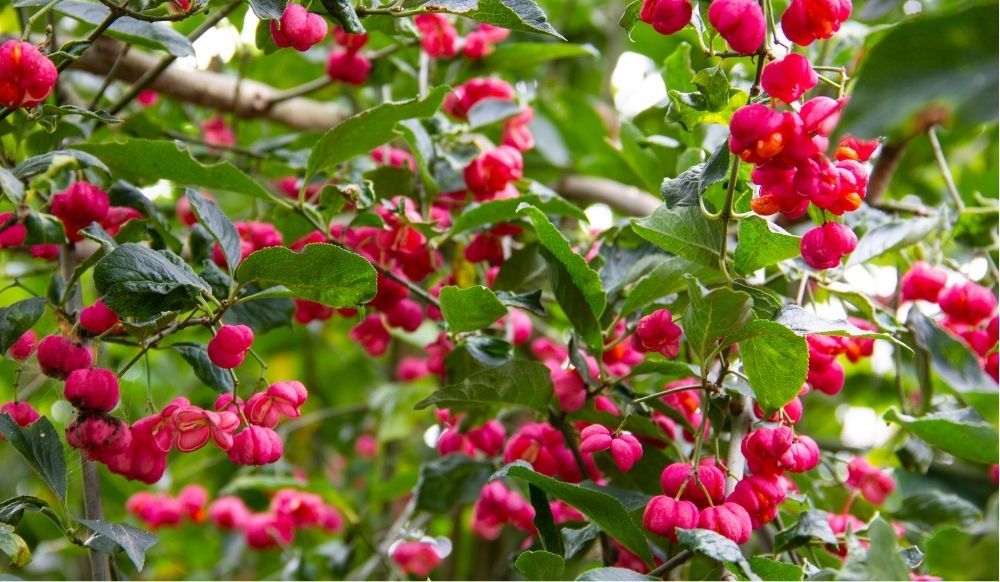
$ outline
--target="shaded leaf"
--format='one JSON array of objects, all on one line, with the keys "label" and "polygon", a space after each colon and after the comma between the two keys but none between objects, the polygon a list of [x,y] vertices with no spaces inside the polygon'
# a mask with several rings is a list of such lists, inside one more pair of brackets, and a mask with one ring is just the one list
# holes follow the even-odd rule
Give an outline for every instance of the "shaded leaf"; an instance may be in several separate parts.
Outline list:
[{"label": "shaded leaf", "polygon": [[178,343],[171,346],[178,352],[191,367],[198,379],[205,384],[220,393],[233,393],[234,385],[232,377],[229,371],[221,368],[212,363],[207,353],[207,348],[203,344],[185,343]]},{"label": "shaded leaf", "polygon": [[169,251],[155,251],[134,243],[127,243],[114,248],[94,266],[94,282],[105,303],[120,316],[133,317],[141,321],[152,319],[164,312],[187,310],[198,304],[197,298],[203,293],[210,292],[211,288],[181,259]]},{"label": "shaded leaf", "polygon": [[488,481],[493,471],[492,464],[471,459],[465,455],[453,454],[431,460],[421,465],[418,481],[414,489],[415,505],[416,509],[433,513],[445,513],[457,506],[475,501],[479,496],[483,487]]},{"label": "shaded leaf", "polygon": [[546,411],[552,391],[552,384],[548,368],[542,364],[531,361],[516,360],[472,374],[460,382],[441,388],[415,405],[415,409],[422,409],[432,405],[455,410],[465,410],[497,405],[511,405],[520,406],[539,411]]},{"label": "shaded leaf", "polygon": [[58,431],[44,415],[30,426],[21,428],[8,414],[4,413],[0,415],[0,432],[10,444],[26,461],[62,503],[66,502],[67,482],[67,471],[63,453],[63,446],[59,438]]},{"label": "shaded leaf", "polygon": [[289,289],[295,297],[334,307],[354,307],[370,301],[375,295],[377,274],[375,269],[368,260],[352,252],[331,244],[307,244],[298,254],[285,247],[271,247],[258,250],[247,257],[236,270],[235,277],[240,283],[256,282],[264,286],[281,285]]},{"label": "shaded leaf", "polygon": [[151,533],[127,524],[109,522],[102,520],[81,519],[77,521],[96,533],[114,542],[126,555],[141,573],[145,562],[145,553],[148,548],[157,543],[158,537]]}]

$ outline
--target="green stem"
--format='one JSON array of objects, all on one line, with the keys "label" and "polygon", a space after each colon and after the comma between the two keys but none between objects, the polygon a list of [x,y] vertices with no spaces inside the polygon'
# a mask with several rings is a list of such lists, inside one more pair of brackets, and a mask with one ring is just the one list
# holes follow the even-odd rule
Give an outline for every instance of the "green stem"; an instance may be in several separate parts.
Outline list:
[{"label": "green stem", "polygon": [[927,129],[927,134],[936,160],[945,182],[947,191],[959,212],[965,209],[965,205],[956,186],[949,166],[937,136],[935,127],[932,126]]}]

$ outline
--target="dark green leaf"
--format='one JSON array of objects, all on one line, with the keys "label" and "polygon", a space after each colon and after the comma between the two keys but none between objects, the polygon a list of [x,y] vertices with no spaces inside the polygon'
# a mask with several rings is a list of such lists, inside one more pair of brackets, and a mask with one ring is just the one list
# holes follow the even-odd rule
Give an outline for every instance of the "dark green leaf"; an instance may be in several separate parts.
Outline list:
[{"label": "dark green leaf", "polygon": [[685,258],[695,263],[713,268],[718,268],[720,259],[722,235],[721,224],[717,221],[708,221],[697,207],[686,207],[674,209],[661,206],[649,217],[632,221],[633,230],[647,240],[674,254]]},{"label": "dark green leaf", "polygon": [[375,295],[377,273],[371,263],[359,255],[331,244],[308,244],[298,254],[285,247],[272,247],[259,250],[247,257],[236,270],[235,277],[240,283],[257,282],[263,285],[281,285],[287,287],[296,297],[334,307],[354,307],[370,301]]},{"label": "dark green leaf", "polygon": [[565,553],[562,537],[555,523],[551,507],[546,492],[534,485],[529,483],[529,498],[535,513],[533,521],[544,549],[560,557]]},{"label": "dark green leaf", "polygon": [[28,496],[16,496],[0,502],[0,522],[16,526],[20,522],[24,512],[29,511],[38,512],[49,509],[49,505],[43,500],[36,497]]},{"label": "dark green leaf", "polygon": [[874,258],[894,250],[906,247],[923,241],[932,233],[941,228],[941,215],[932,217],[916,217],[903,220],[896,220],[875,226],[863,234],[845,266],[847,268],[865,263]]},{"label": "dark green leaf", "polygon": [[6,354],[8,349],[26,332],[37,322],[44,312],[46,302],[44,298],[35,297],[16,302],[8,306],[0,309],[0,354]]},{"label": "dark green leaf", "polygon": [[198,379],[205,384],[220,393],[233,393],[234,385],[232,377],[228,370],[220,368],[210,361],[205,345],[190,343],[179,343],[171,346],[188,362]]},{"label": "dark green leaf", "polygon": [[395,126],[403,120],[433,116],[439,109],[444,98],[448,91],[448,87],[436,87],[423,99],[413,99],[406,101],[384,103],[349,117],[322,135],[312,148],[307,164],[305,180],[309,182],[316,173],[362,154],[366,154],[373,149],[395,138]]},{"label": "dark green leaf", "polygon": [[571,58],[587,57],[591,59],[599,56],[597,49],[589,44],[558,43],[552,42],[505,42],[497,47],[495,51],[484,60],[485,66],[492,70],[501,70],[505,69],[523,71],[527,68],[550,61]]},{"label": "dark green leaf", "polygon": [[542,210],[545,214],[572,217],[586,222],[586,215],[577,207],[564,199],[557,197],[545,198],[541,196],[532,194],[527,194],[516,198],[490,201],[469,206],[456,217],[451,229],[452,235],[491,224],[498,224],[512,221],[519,218],[517,210],[522,203],[528,203]]},{"label": "dark green leaf", "polygon": [[561,580],[565,566],[565,560],[561,555],[547,551],[525,551],[518,556],[515,562],[516,569],[528,580],[539,581]]},{"label": "dark green leaf", "polygon": [[751,316],[752,301],[750,295],[744,292],[721,287],[707,291],[693,278],[688,278],[689,305],[684,314],[682,326],[689,345],[702,363],[717,348],[719,339],[732,335],[742,329]]},{"label": "dark green leaf", "polygon": [[950,333],[924,314],[919,307],[915,306],[909,312],[908,323],[913,331],[916,343],[929,354],[933,368],[951,389],[960,394],[980,392],[996,393],[997,384],[985,373],[979,359],[969,348],[966,343]]},{"label": "dark green leaf", "polygon": [[538,411],[546,411],[552,392],[551,378],[547,367],[537,362],[519,360],[515,360],[499,366],[472,374],[460,382],[440,389],[415,405],[415,409],[422,409],[432,405],[457,410],[472,409],[498,405],[510,405],[521,406]]},{"label": "dark green leaf", "polygon": [[540,7],[531,0],[431,0],[422,6],[433,6],[434,12],[444,12],[458,15],[488,24],[509,29],[513,31],[543,33],[565,40],[549,23],[545,14]]},{"label": "dark green leaf", "polygon": [[59,219],[52,215],[34,211],[31,211],[25,219],[24,224],[26,231],[26,235],[23,244],[27,245],[44,244],[62,244],[66,242],[65,229],[62,223]]},{"label": "dark green leaf", "polygon": [[713,531],[702,529],[683,529],[677,528],[678,540],[681,546],[693,552],[705,555],[707,557],[722,563],[733,563],[738,565],[747,577],[755,579],[748,563],[742,554],[738,545],[731,540]]},{"label": "dark green leaf", "polygon": [[[154,49],[165,50],[175,57],[186,57],[194,55],[193,46],[187,38],[166,24],[148,22],[121,15],[107,30],[107,35],[129,43]],[[70,0],[63,0],[56,5],[54,10],[93,25],[97,25],[106,19],[111,10],[102,5]]]},{"label": "dark green leaf", "polygon": [[[243,288],[240,295],[242,301],[231,306],[223,316],[224,323],[246,325],[252,328],[255,334],[263,334],[278,328],[290,326],[295,309],[295,304],[288,297],[292,294],[286,287],[277,286],[260,291],[258,285],[250,284]],[[253,300],[245,301],[252,296]]]},{"label": "dark green leaf", "polygon": [[119,315],[144,320],[152,319],[165,312],[187,310],[197,305],[199,295],[211,291],[209,285],[199,277],[178,257],[169,251],[158,252],[134,243],[126,243],[115,248],[94,266],[94,282],[105,303]]},{"label": "dark green leaf", "polygon": [[837,545],[837,539],[829,524],[826,512],[812,510],[801,513],[797,522],[786,529],[775,534],[774,543],[775,552],[780,552],[796,548],[816,540],[832,545]]},{"label": "dark green leaf", "polygon": [[108,165],[117,177],[135,182],[150,183],[160,179],[167,179],[180,185],[201,187],[207,189],[238,193],[265,199],[271,198],[268,190],[255,180],[228,162],[204,164],[194,159],[189,151],[176,142],[170,141],[133,138],[124,141],[80,144],[78,148],[95,156]]},{"label": "dark green leaf", "polygon": [[630,569],[617,567],[601,567],[585,571],[576,578],[577,581],[627,582],[640,581],[658,580],[658,578],[653,577],[642,574]]},{"label": "dark green leaf", "polygon": [[868,580],[909,580],[909,569],[902,557],[897,550],[897,538],[894,528],[882,518],[877,518],[868,525],[868,536],[870,543],[867,553],[866,561]]},{"label": "dark green leaf", "polygon": [[792,330],[777,322],[764,320],[755,320],[739,331],[734,340],[739,342],[744,371],[749,380],[757,401],[764,410],[771,411],[780,408],[795,398],[805,382],[808,371],[809,350],[805,338],[795,334]]},{"label": "dark green leaf", "polygon": [[79,149],[65,149],[52,151],[32,157],[22,162],[14,170],[14,175],[23,181],[30,177],[47,172],[54,168],[70,170],[75,169],[93,169],[106,178],[110,177],[111,171],[99,158]]},{"label": "dark green leaf", "polygon": [[561,528],[565,550],[565,555],[567,559],[572,559],[588,548],[599,535],[599,529],[593,524],[589,524],[579,529]]},{"label": "dark green leaf", "polygon": [[849,133],[863,139],[889,135],[900,137],[922,129],[940,119],[957,127],[969,127],[997,119],[998,69],[998,43],[995,25],[998,15],[996,2],[955,4],[963,9],[951,11],[932,11],[904,20],[890,29],[863,59],[849,103],[837,128],[838,134]]},{"label": "dark green leaf", "polygon": [[934,489],[929,489],[918,492],[903,499],[902,506],[894,515],[900,519],[920,522],[931,525],[948,522],[968,523],[979,519],[982,515],[980,509],[967,500],[954,494]]},{"label": "dark green leaf", "polygon": [[58,106],[50,104],[43,104],[41,108],[43,115],[57,117],[72,115],[78,115],[84,118],[105,123],[120,123],[120,119],[102,110],[90,110],[70,104]]},{"label": "dark green leaf", "polygon": [[642,530],[633,520],[619,501],[607,494],[594,490],[556,480],[537,473],[525,461],[518,461],[506,466],[493,475],[492,479],[507,477],[519,478],[537,486],[551,496],[561,500],[576,508],[600,528],[646,562],[651,563],[652,557]]},{"label": "dark green leaf", "polygon": [[727,142],[723,142],[713,153],[707,162],[697,164],[686,170],[675,178],[665,178],[662,183],[660,191],[667,208],[683,207],[690,206],[697,207],[702,194],[711,186],[726,179],[729,170],[730,154]]},{"label": "dark green leaf", "polygon": [[446,513],[457,506],[475,501],[479,496],[484,485],[488,482],[493,470],[492,464],[471,459],[465,455],[453,454],[431,460],[421,465],[419,477],[414,490],[416,510],[434,513]]},{"label": "dark green leaf", "polygon": [[465,332],[478,330],[486,327],[507,314],[507,309],[490,289],[483,286],[474,286],[461,289],[455,286],[446,286],[441,289],[440,298],[441,312],[451,332]]},{"label": "dark green leaf", "polygon": [[229,267],[230,273],[236,267],[241,258],[241,242],[240,237],[234,225],[222,212],[214,201],[209,200],[193,188],[187,188],[186,195],[191,204],[191,208],[198,220],[218,244]]},{"label": "dark green leaf", "polygon": [[126,555],[141,573],[144,566],[146,550],[158,541],[158,537],[151,533],[127,524],[109,522],[102,520],[81,519],[76,520],[90,529],[94,532],[114,542]]},{"label": "dark green leaf", "polygon": [[930,444],[958,457],[971,461],[987,464],[996,464],[1000,459],[998,448],[1000,436],[995,428],[985,421],[971,409],[952,410],[928,414],[918,418],[904,414],[893,408],[885,413],[884,418],[904,426],[912,433]]},{"label": "dark green leaf", "polygon": [[764,267],[770,266],[799,256],[800,252],[800,238],[790,234],[780,227],[760,217],[752,216],[739,222],[739,242],[736,248],[734,262],[734,269],[737,273],[746,275]]},{"label": "dark green leaf", "polygon": [[541,301],[542,297],[541,290],[534,291],[520,294],[515,294],[505,291],[500,291],[496,293],[497,298],[505,305],[509,307],[514,307],[526,310],[541,316],[545,316],[545,310]]},{"label": "dark green leaf", "polygon": [[11,565],[18,567],[28,564],[31,560],[31,552],[25,540],[15,533],[13,526],[5,523],[0,523],[0,551],[9,557]]},{"label": "dark green leaf", "polygon": [[0,193],[4,194],[10,202],[16,205],[22,202],[24,195],[24,184],[9,170],[5,168],[0,168]]},{"label": "dark green leaf", "polygon": [[284,11],[287,0],[249,0],[250,6],[257,18],[263,21],[280,19]]},{"label": "dark green leaf", "polygon": [[0,415],[0,432],[17,452],[22,456],[62,503],[66,502],[67,482],[67,471],[63,453],[63,447],[56,429],[47,418],[43,416],[30,426],[22,428],[5,413]]},{"label": "dark green leaf", "polygon": [[468,112],[468,123],[471,129],[481,128],[506,119],[519,114],[522,110],[521,106],[514,102],[508,100],[492,99],[484,99],[476,103]]},{"label": "dark green leaf", "polygon": [[366,32],[354,8],[354,3],[350,0],[322,0],[322,3],[332,17],[338,21],[346,32],[354,34],[360,34]]}]

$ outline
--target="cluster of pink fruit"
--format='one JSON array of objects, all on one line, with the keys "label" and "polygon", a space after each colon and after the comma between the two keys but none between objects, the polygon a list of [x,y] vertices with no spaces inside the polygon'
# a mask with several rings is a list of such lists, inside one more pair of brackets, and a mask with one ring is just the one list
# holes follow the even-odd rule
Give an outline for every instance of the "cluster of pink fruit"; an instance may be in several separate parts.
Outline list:
[{"label": "cluster of pink fruit", "polygon": [[293,542],[296,530],[304,528],[318,528],[331,533],[337,533],[342,529],[344,521],[339,511],[324,501],[319,495],[290,488],[279,489],[271,498],[267,510],[262,512],[253,512],[239,496],[220,496],[208,505],[208,493],[202,486],[190,485],[183,488],[176,498],[168,494],[157,494],[144,491],[133,494],[126,502],[126,510],[144,522],[151,530],[166,527],[179,527],[185,519],[196,524],[208,521],[220,529],[228,531],[238,530],[243,532],[247,546],[259,550],[287,546]]},{"label": "cluster of pink fruit", "polygon": [[922,261],[915,262],[901,280],[900,298],[904,301],[923,301],[938,304],[944,316],[941,323],[949,330],[963,339],[982,361],[983,368],[995,381],[1000,380],[1000,353],[995,349],[1000,335],[998,331],[997,298],[989,289],[972,281],[947,286],[948,273],[942,269],[934,267]]},{"label": "cluster of pink fruit", "polygon": [[[492,53],[496,44],[506,39],[510,35],[510,30],[480,23],[476,30],[469,32],[463,40],[450,18],[443,14],[428,13],[415,16],[413,22],[420,35],[421,48],[430,59],[454,58],[460,49],[463,55],[471,59],[480,59]],[[270,32],[275,45],[280,48],[291,47],[301,52],[305,52],[325,39],[328,32],[327,22],[321,15],[309,12],[301,4],[288,3],[280,18],[270,21]],[[358,86],[363,85],[372,71],[372,60],[360,52],[369,39],[367,33],[356,34],[348,33],[338,26],[333,31],[335,43],[341,48],[331,51],[326,64],[326,72],[330,79]]]},{"label": "cluster of pink fruit", "polygon": [[[127,221],[141,218],[141,214],[133,208],[122,206],[111,206],[108,195],[97,186],[87,182],[79,181],[72,184],[65,190],[54,195],[50,201],[51,213],[62,221],[66,237],[72,242],[80,241],[84,237],[78,232],[92,223],[97,223],[109,234],[115,237]],[[11,212],[0,213],[0,248],[22,247],[28,235],[27,227],[24,223],[24,217],[17,216]],[[30,245],[25,249],[34,257],[52,261],[58,256],[59,248],[57,244],[46,243]]]}]

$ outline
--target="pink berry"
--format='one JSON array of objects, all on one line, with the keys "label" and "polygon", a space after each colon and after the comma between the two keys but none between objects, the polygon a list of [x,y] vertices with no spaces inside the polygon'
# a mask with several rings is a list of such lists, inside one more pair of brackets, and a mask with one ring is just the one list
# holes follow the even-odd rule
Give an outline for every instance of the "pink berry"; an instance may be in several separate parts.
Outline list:
[{"label": "pink berry", "polygon": [[781,18],[781,27],[786,37],[793,42],[803,46],[807,46],[816,40],[830,38],[850,16],[852,8],[851,0],[792,0]]},{"label": "pink berry", "polygon": [[267,549],[290,544],[294,538],[294,525],[286,519],[282,519],[271,513],[251,513],[245,517],[241,526],[244,532],[245,540],[248,546],[254,549]]},{"label": "pink berry", "polygon": [[231,461],[236,464],[243,465],[263,465],[273,463],[280,459],[283,452],[283,446],[280,436],[273,430],[265,427],[250,425],[240,432],[235,434],[233,438],[233,445],[227,452]]},{"label": "pink berry", "polygon": [[131,443],[131,434],[129,425],[116,418],[100,413],[82,413],[70,423],[66,430],[67,443],[76,448],[81,449],[89,459],[98,459],[107,455],[113,455],[123,452],[128,449]]},{"label": "pink berry", "polygon": [[356,34],[346,32],[341,26],[336,26],[333,31],[334,39],[337,44],[343,47],[350,52],[357,52],[367,44],[368,37],[368,33]]},{"label": "pink berry", "polygon": [[785,500],[785,491],[776,480],[756,475],[746,477],[737,483],[732,493],[728,496],[726,501],[739,505],[746,510],[751,520],[752,529],[757,529],[773,520],[777,515],[777,508]]},{"label": "pink berry", "polygon": [[458,50],[456,44],[458,36],[456,29],[447,16],[443,14],[419,14],[414,19],[414,23],[421,34],[421,45],[425,53],[430,57],[434,59],[454,56]]},{"label": "pink berry", "polygon": [[856,457],[849,462],[847,467],[848,473],[847,484],[859,490],[867,501],[875,505],[881,505],[895,489],[896,485],[894,479],[871,465],[864,458]]},{"label": "pink berry", "polygon": [[641,318],[637,325],[635,333],[641,351],[650,352],[655,351],[668,358],[673,358],[678,355],[680,347],[681,328],[673,322],[671,312],[666,309],[661,309]]},{"label": "pink berry", "polygon": [[217,527],[224,530],[232,530],[241,528],[251,513],[243,501],[243,500],[235,496],[223,496],[215,499],[208,507],[208,520]]},{"label": "pink berry", "polygon": [[639,16],[640,20],[651,25],[656,32],[665,35],[671,35],[681,30],[690,22],[693,10],[690,0],[644,0]]},{"label": "pink berry", "polygon": [[24,224],[16,222],[13,212],[4,212],[0,214],[0,225],[6,224],[8,220],[14,220],[13,223],[0,230],[0,249],[4,248],[21,246],[27,235],[27,230]]},{"label": "pink berry", "polygon": [[741,444],[741,449],[746,460],[748,467],[754,474],[767,477],[780,474],[783,470],[782,461],[783,456],[792,445],[794,437],[793,431],[789,427],[781,426],[775,428],[763,427],[757,429],[745,436]]},{"label": "pink berry", "polygon": [[34,331],[29,329],[18,338],[8,349],[7,354],[13,359],[19,361],[25,361],[35,351],[37,342],[37,335]]},{"label": "pink berry", "polygon": [[96,303],[85,308],[80,312],[79,319],[80,326],[87,331],[95,335],[99,335],[108,331],[119,323],[119,316],[104,303],[100,298]]},{"label": "pink berry", "polygon": [[335,50],[330,53],[326,67],[327,74],[331,80],[340,81],[357,86],[363,85],[371,72],[372,64],[368,58],[347,50]]},{"label": "pink berry", "polygon": [[[41,416],[32,406],[29,402],[22,401],[5,402],[0,408],[0,414],[7,414],[22,428],[28,427],[38,420]],[[4,438],[0,435],[0,441]]]},{"label": "pink berry", "polygon": [[250,327],[243,325],[223,325],[208,344],[207,350],[210,360],[219,367],[230,369],[241,365],[253,342],[254,336]]},{"label": "pink berry", "polygon": [[698,527],[716,532],[738,544],[742,544],[748,541],[752,532],[752,523],[748,512],[740,505],[730,502],[726,502],[722,504],[700,510]]},{"label": "pink berry", "polygon": [[781,456],[780,463],[781,467],[791,472],[804,472],[812,469],[819,463],[819,451],[818,446],[812,438],[804,435],[800,435],[795,437],[787,451]]},{"label": "pink berry", "polygon": [[905,273],[901,280],[901,300],[906,301],[922,300],[936,303],[947,282],[947,273],[943,270],[935,268],[923,261],[917,261],[911,265],[910,269]]},{"label": "pink berry", "polygon": [[514,88],[508,83],[500,79],[486,78],[474,78],[454,88],[444,101],[443,108],[452,117],[462,120],[467,119],[469,110],[477,103],[484,99],[496,99],[509,101],[514,99],[515,93]]},{"label": "pink berry", "polygon": [[54,195],[51,200],[51,213],[61,220],[64,226],[66,234],[70,241],[75,242],[83,238],[77,232],[95,222],[101,223],[107,215],[110,205],[108,195],[98,187],[87,182],[80,181],[72,184],[65,190]]},{"label": "pink berry", "polygon": [[725,473],[711,460],[703,460],[699,465],[696,477],[694,467],[689,463],[681,462],[668,465],[661,474],[660,483],[664,494],[670,497],[683,499],[691,502],[700,507],[705,507],[722,501],[725,493]]},{"label": "pink berry", "polygon": [[64,396],[72,405],[81,410],[99,412],[107,412],[111,410],[119,403],[119,385],[117,377],[113,371],[102,368],[76,369],[68,376],[64,388]]},{"label": "pink berry", "polygon": [[9,40],[0,45],[0,106],[12,108],[23,107],[28,108],[36,106],[47,98],[54,88],[58,75],[57,67],[31,43],[14,40]]},{"label": "pink berry", "polygon": [[437,546],[433,542],[417,541],[412,541],[395,544],[390,550],[390,557],[403,571],[421,578],[426,578],[443,560],[439,553]]},{"label": "pink berry", "polygon": [[689,501],[683,500],[677,500],[669,496],[660,495],[654,497],[648,502],[643,514],[643,527],[656,535],[665,537],[675,542],[677,541],[676,528],[689,529],[697,527],[699,515],[699,511],[696,505]]},{"label": "pink berry", "polygon": [[765,30],[765,16],[759,3],[755,0],[714,0],[709,7],[708,15],[709,21],[736,52],[744,54],[750,54],[756,52],[764,42]]},{"label": "pink berry", "polygon": [[997,305],[997,299],[989,289],[971,281],[963,284],[949,287],[940,294],[939,303],[943,312],[956,321],[970,325],[976,325],[994,313]]},{"label": "pink berry", "polygon": [[797,53],[790,53],[782,59],[768,63],[764,68],[761,80],[764,90],[772,97],[790,103],[798,100],[803,94],[816,86],[818,82],[818,77],[807,58]]},{"label": "pink berry", "polygon": [[489,197],[505,189],[510,182],[521,179],[523,174],[523,159],[520,151],[509,146],[500,146],[481,155],[465,168],[464,175],[467,186],[477,198]]},{"label": "pink berry", "polygon": [[318,14],[310,13],[301,5],[290,3],[286,5],[280,20],[270,22],[270,30],[275,43],[279,48],[294,47],[297,51],[304,52],[325,38],[328,28],[326,21]]},{"label": "pink berry", "polygon": [[75,370],[92,367],[92,355],[89,349],[63,336],[55,335],[45,336],[39,343],[37,350],[37,360],[43,372],[50,377],[64,379]]},{"label": "pink berry", "polygon": [[829,269],[839,265],[843,256],[850,253],[856,248],[858,241],[857,237],[850,228],[840,223],[828,222],[823,225],[813,228],[802,237],[800,245],[803,260],[810,266],[816,269]]}]

